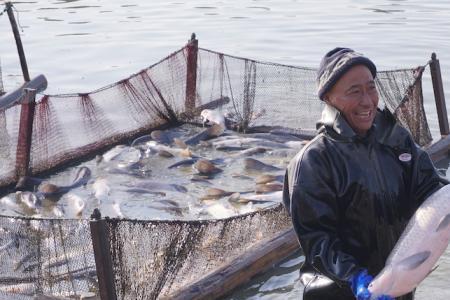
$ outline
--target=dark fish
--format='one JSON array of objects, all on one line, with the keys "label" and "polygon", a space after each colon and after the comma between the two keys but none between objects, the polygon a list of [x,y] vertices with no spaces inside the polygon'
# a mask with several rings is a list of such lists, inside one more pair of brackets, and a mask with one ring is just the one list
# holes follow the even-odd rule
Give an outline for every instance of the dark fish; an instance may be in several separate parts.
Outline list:
[{"label": "dark fish", "polygon": [[159,130],[153,130],[150,135],[152,139],[158,142],[163,144],[170,145],[173,141],[173,137],[170,136],[167,132]]},{"label": "dark fish", "polygon": [[249,176],[237,173],[235,173],[231,174],[232,179],[233,178],[236,178],[244,180],[253,180],[253,178]]},{"label": "dark fish", "polygon": [[[200,157],[193,157],[189,159],[185,159],[168,166],[169,169],[181,166],[193,165],[194,164],[199,160],[203,158]],[[224,163],[224,159],[220,158],[219,159],[215,159],[209,160],[210,162],[214,164],[218,163],[219,164]]]},{"label": "dark fish", "polygon": [[267,164],[264,163],[258,160],[251,158],[245,158],[244,161],[244,166],[245,170],[252,171],[276,171],[281,170],[280,168]]},{"label": "dark fish", "polygon": [[143,188],[129,188],[124,191],[131,193],[148,194],[153,194],[157,195],[166,196],[166,193],[159,191],[154,191],[149,189]]},{"label": "dark fish", "polygon": [[257,184],[255,188],[255,193],[259,194],[262,193],[267,193],[271,192],[280,191],[283,189],[283,184],[274,182],[270,182],[272,183],[261,184]]},{"label": "dark fish", "polygon": [[256,154],[265,153],[267,150],[267,148],[261,147],[251,147],[253,148],[246,149],[232,155],[234,157],[238,157],[251,156]]},{"label": "dark fish", "polygon": [[256,203],[269,203],[280,202],[282,197],[282,192],[278,191],[276,192],[264,194],[247,194],[235,193],[230,196],[228,200],[231,202],[244,204],[247,203],[251,202]]},{"label": "dark fish", "polygon": [[146,189],[152,191],[168,191],[183,192],[183,193],[187,192],[187,190],[184,186],[176,184],[172,184],[156,182],[157,181],[144,180],[146,181],[137,182],[133,188],[141,188]]},{"label": "dark fish", "polygon": [[216,150],[221,151],[244,151],[249,148],[248,147],[242,146],[232,146],[222,145],[224,146],[219,146],[215,148]]},{"label": "dark fish", "polygon": [[282,175],[278,175],[264,174],[259,176],[255,179],[255,183],[258,184],[264,184],[275,181],[283,182],[284,178],[284,176]]},{"label": "dark fish", "polygon": [[194,182],[201,182],[207,184],[213,184],[207,179],[211,179],[210,176],[204,176],[197,174],[193,174],[190,180]]},{"label": "dark fish", "polygon": [[158,151],[158,155],[162,157],[169,158],[171,158],[175,156],[171,153],[165,150],[162,149]]},{"label": "dark fish", "polygon": [[270,133],[276,135],[287,135],[288,137],[293,136],[294,136],[303,140],[309,140],[315,137],[317,133],[317,131],[315,130],[311,130],[297,129],[282,127],[278,127],[271,130],[270,129]]},{"label": "dark fish", "polygon": [[210,127],[205,129],[199,133],[191,137],[183,142],[187,145],[197,145],[200,141],[204,141],[222,135],[224,131],[223,127],[217,124],[215,124]]},{"label": "dark fish", "polygon": [[298,141],[303,140],[293,135],[287,134],[278,134],[270,132],[268,133],[256,133],[246,134],[250,137],[262,139],[278,143],[284,143],[288,141]]},{"label": "dark fish", "polygon": [[234,194],[234,192],[231,192],[216,188],[210,188],[206,190],[206,194],[200,198],[200,200],[204,200],[217,199]]},{"label": "dark fish", "polygon": [[[175,201],[167,199],[161,199],[159,200],[153,201],[153,203],[148,205],[147,206],[154,209],[161,210],[171,213],[173,213],[179,216],[182,216],[185,211],[189,209],[185,207],[180,207],[179,203]],[[159,205],[156,204],[161,204]]]},{"label": "dark fish", "polygon": [[39,196],[46,197],[59,197],[66,193],[72,189],[80,187],[87,184],[91,177],[91,170],[87,167],[83,166],[77,170],[77,172],[72,184],[65,186],[59,186],[54,184],[48,183],[44,183],[40,185],[37,194],[39,198]]},{"label": "dark fish", "polygon": [[175,168],[180,166],[184,166],[191,165],[197,162],[198,160],[198,158],[191,158],[189,159],[185,159],[175,163],[167,167],[170,168],[168,169]]},{"label": "dark fish", "polygon": [[200,174],[205,175],[211,175],[216,174],[223,171],[223,170],[215,166],[211,161],[204,159],[199,159],[194,165],[194,167]]}]

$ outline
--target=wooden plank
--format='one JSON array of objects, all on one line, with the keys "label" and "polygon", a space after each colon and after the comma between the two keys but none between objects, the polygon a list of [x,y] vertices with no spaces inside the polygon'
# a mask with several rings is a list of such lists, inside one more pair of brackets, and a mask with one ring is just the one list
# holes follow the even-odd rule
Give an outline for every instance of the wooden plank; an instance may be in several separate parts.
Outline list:
[{"label": "wooden plank", "polygon": [[270,269],[277,263],[289,256],[293,254],[300,249],[299,243],[293,228],[284,231],[280,234],[269,240],[263,241],[254,246],[248,251],[227,265],[187,287],[176,291],[165,299],[185,300],[192,299],[200,300],[201,299],[215,299],[223,297],[238,287],[246,283],[256,276]]},{"label": "wooden plank", "polygon": [[29,81],[24,83],[22,86],[11,92],[4,95],[0,96],[0,109],[6,109],[20,102],[21,104],[25,99],[26,89],[36,90],[36,93],[40,93],[47,88],[47,80],[44,75],[40,74]]}]

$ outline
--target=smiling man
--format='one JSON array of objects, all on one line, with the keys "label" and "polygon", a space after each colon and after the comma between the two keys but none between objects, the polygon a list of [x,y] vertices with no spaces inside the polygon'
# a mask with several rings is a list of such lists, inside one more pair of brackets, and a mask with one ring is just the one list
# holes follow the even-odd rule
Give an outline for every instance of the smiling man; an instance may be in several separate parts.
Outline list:
[{"label": "smiling man", "polygon": [[[293,224],[305,256],[305,262],[301,268],[301,281],[304,285],[303,300],[342,299],[371,299],[367,287],[370,282],[382,269],[387,258],[415,210],[429,195],[445,184],[434,167],[427,153],[417,147],[408,131],[398,124],[388,110],[378,110],[379,99],[375,81],[377,73],[375,64],[371,60],[348,48],[335,48],[326,54],[322,60],[317,76],[318,96],[325,104],[321,119],[318,123],[318,135],[300,151],[288,166],[284,182],[283,201],[291,215]],[[410,293],[397,299],[413,299],[414,295]],[[388,295],[377,299],[391,299]]]}]

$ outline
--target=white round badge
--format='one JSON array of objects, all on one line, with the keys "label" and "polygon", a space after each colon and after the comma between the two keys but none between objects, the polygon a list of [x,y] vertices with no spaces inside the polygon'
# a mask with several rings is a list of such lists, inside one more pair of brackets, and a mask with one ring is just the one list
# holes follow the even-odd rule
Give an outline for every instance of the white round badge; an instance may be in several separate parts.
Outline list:
[{"label": "white round badge", "polygon": [[407,162],[411,161],[412,157],[413,156],[409,153],[403,153],[399,155],[399,160],[403,162]]}]

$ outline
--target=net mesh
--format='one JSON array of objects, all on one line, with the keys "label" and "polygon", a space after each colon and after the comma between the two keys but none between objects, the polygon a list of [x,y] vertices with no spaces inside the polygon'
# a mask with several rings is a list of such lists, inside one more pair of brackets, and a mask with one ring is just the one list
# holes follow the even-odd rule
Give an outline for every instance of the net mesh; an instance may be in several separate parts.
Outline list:
[{"label": "net mesh", "polygon": [[61,219],[47,220],[28,218],[19,218],[2,216],[0,220],[0,255],[2,263],[0,265],[0,299],[35,299],[33,295],[57,295],[64,296],[79,295],[81,291],[97,290],[95,263],[89,229],[89,220],[65,220]]},{"label": "net mesh", "polygon": [[[163,125],[175,125],[180,121],[196,121],[193,114],[186,114],[185,105],[186,79],[186,48],[183,48],[157,63],[119,82],[86,94],[44,95],[37,100],[36,111],[34,115],[30,169],[32,173],[40,173],[83,158],[105,148],[132,138]],[[267,125],[309,130],[314,130],[316,121],[320,118],[323,103],[317,100],[314,69],[261,62],[227,55],[204,49],[199,49],[196,88],[196,105],[200,106],[217,99],[229,98],[231,100],[220,109],[229,114],[236,124],[238,129],[245,130],[254,126]],[[421,80],[417,80],[417,69],[412,69],[379,72],[377,82],[381,98],[380,102],[396,115],[401,123],[410,130],[418,143],[423,146],[429,143],[431,139],[422,103]],[[14,106],[1,114],[3,158],[0,173],[0,183],[4,185],[14,182],[14,162],[18,135],[20,106]]]},{"label": "net mesh", "polygon": [[117,295],[118,299],[154,299],[167,296],[172,292],[199,279],[199,274],[205,275],[237,257],[244,252],[251,246],[264,239],[289,228],[290,220],[281,204],[273,208],[231,218],[219,220],[187,221],[128,221],[109,219],[108,226],[111,236],[111,250]]},{"label": "net mesh", "polygon": [[[220,109],[227,113],[239,130],[246,131],[259,126],[282,127],[298,130],[315,130],[315,123],[320,118],[323,103],[317,99],[315,83],[316,70],[312,69],[257,61],[228,55],[205,49],[198,49],[196,71],[187,69],[190,48],[184,47],[155,64],[123,80],[92,92],[83,94],[45,95],[38,96],[33,123],[30,169],[32,174],[47,172],[91,157],[100,151],[132,139],[164,126],[175,126],[183,122],[199,122],[199,109],[214,104],[221,104]],[[268,238],[290,226],[290,222],[279,204],[272,208],[222,220],[170,222],[108,219],[108,223],[116,291],[119,299],[153,299],[171,292],[220,266],[264,238]],[[35,294],[76,295],[96,289],[94,260],[88,220],[36,219],[0,216],[0,254],[1,258],[0,295],[25,299]],[[377,80],[381,101],[413,135],[418,144],[427,145],[431,139],[422,104],[421,75],[423,68],[379,72]],[[5,187],[15,182],[15,163],[20,121],[20,106],[16,105],[0,112],[0,184]],[[186,109],[185,96],[191,82],[187,80],[189,72],[196,72],[195,92],[195,110]]]}]

